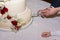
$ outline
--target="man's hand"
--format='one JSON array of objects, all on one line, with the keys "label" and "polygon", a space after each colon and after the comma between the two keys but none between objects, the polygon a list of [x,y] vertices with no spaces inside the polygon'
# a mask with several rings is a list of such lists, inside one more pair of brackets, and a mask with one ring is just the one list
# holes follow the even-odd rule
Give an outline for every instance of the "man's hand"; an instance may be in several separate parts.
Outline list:
[{"label": "man's hand", "polygon": [[40,10],[38,11],[39,15],[46,17],[56,14],[58,11],[56,8],[47,8],[43,10]]}]

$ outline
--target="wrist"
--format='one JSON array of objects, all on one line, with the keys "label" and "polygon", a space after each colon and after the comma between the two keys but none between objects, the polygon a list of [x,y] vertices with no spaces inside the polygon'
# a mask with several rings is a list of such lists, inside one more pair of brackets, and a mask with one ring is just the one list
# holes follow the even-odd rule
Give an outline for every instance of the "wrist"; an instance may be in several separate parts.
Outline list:
[{"label": "wrist", "polygon": [[58,8],[55,8],[58,13],[60,11],[60,7],[56,7]]}]

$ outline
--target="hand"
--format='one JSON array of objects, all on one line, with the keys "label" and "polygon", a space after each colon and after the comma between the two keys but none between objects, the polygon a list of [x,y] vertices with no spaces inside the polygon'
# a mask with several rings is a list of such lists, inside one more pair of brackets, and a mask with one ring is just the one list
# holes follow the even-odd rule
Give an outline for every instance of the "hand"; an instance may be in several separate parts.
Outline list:
[{"label": "hand", "polygon": [[38,11],[39,15],[46,17],[56,14],[58,11],[56,8],[47,8],[43,10],[40,10]]},{"label": "hand", "polygon": [[44,37],[50,37],[51,35],[51,33],[49,32],[43,32],[41,36]]}]

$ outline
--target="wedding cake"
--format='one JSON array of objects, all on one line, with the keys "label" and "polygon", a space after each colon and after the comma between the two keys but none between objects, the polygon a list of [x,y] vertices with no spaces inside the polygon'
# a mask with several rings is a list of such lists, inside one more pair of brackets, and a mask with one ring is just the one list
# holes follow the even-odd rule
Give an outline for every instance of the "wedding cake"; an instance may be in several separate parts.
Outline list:
[{"label": "wedding cake", "polygon": [[31,11],[26,5],[26,4],[25,0],[1,0],[0,3],[0,29],[7,29],[16,31],[22,28],[23,26],[28,24],[31,20]]}]

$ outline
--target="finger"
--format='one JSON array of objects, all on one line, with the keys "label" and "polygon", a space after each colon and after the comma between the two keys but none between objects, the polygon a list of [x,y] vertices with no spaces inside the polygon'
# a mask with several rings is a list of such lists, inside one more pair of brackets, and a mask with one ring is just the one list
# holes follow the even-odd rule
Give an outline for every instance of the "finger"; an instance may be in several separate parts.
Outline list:
[{"label": "finger", "polygon": [[45,17],[42,13],[41,16],[43,19]]},{"label": "finger", "polygon": [[38,10],[37,14],[38,13],[42,13],[40,12],[45,13],[46,12],[48,8],[47,8],[43,10]]},{"label": "finger", "polygon": [[42,12],[41,15],[41,16],[45,17],[46,16],[46,12]]},{"label": "finger", "polygon": [[39,10],[38,13],[41,12],[46,12],[46,9],[42,10]]},{"label": "finger", "polygon": [[38,13],[42,11],[43,10],[38,10]]},{"label": "finger", "polygon": [[42,10],[41,13],[42,14],[44,15],[47,11],[46,10]]},{"label": "finger", "polygon": [[40,10],[38,11],[38,15],[42,15],[41,16],[43,19],[46,15],[48,11],[49,10],[43,9],[45,10]]},{"label": "finger", "polygon": [[38,10],[37,14],[38,12],[38,15],[40,15],[42,10]]},{"label": "finger", "polygon": [[42,18],[46,17],[44,13],[42,13],[40,14]]},{"label": "finger", "polygon": [[48,11],[47,10],[43,10],[40,12],[44,13]]},{"label": "finger", "polygon": [[42,18],[44,18],[42,11],[44,10],[40,10],[37,12],[39,17],[41,15]]},{"label": "finger", "polygon": [[46,12],[42,12],[43,16],[48,17],[50,14],[49,10],[46,10]]}]

